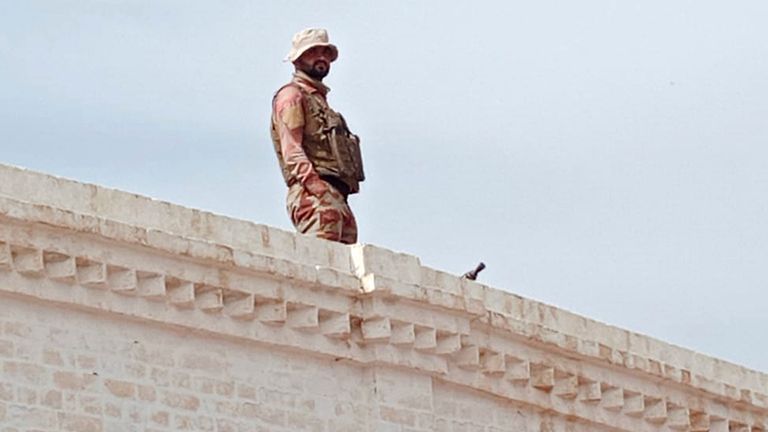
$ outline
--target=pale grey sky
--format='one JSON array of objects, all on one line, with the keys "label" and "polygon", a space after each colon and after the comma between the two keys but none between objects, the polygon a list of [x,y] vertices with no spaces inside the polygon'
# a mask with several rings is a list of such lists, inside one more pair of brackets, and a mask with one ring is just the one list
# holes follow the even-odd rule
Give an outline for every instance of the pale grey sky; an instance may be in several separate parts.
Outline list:
[{"label": "pale grey sky", "polygon": [[460,275],[482,259],[488,266],[480,281],[609,323],[768,372],[768,169],[768,3],[763,0],[622,2],[605,0],[518,2],[292,1],[0,0],[0,161],[125,190],[291,230],[284,208],[285,191],[267,133],[271,94],[290,77],[291,66],[282,62],[294,32],[309,26],[325,26],[341,52],[326,82],[332,89],[330,101],[362,139],[368,179],[351,203],[359,221],[361,241],[417,255],[425,264]]}]

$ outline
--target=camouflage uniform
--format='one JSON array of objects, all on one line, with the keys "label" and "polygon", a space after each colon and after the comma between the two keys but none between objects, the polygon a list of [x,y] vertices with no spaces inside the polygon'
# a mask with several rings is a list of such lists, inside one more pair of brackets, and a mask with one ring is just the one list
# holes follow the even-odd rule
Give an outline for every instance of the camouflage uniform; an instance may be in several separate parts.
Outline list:
[{"label": "camouflage uniform", "polygon": [[[274,98],[271,130],[273,143],[284,178],[288,187],[287,210],[298,232],[330,240],[350,244],[357,242],[357,224],[347,201],[348,195],[359,191],[359,184],[364,178],[359,150],[359,139],[349,131],[343,117],[328,107],[325,96],[329,90],[325,85],[302,72],[297,70],[292,81],[277,92]],[[321,194],[313,192],[318,190],[327,191]]]},{"label": "camouflage uniform", "polygon": [[331,186],[326,194],[318,198],[312,194],[300,184],[296,183],[289,188],[287,199],[287,210],[296,229],[301,233],[313,235],[317,237],[353,245],[357,240],[357,230],[356,221],[345,197],[335,188]]}]

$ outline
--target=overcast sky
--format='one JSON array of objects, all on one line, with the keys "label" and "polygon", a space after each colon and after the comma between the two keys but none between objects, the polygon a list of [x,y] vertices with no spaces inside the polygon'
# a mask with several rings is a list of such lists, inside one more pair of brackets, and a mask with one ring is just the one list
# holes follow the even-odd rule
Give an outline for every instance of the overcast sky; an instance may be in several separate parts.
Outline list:
[{"label": "overcast sky", "polygon": [[435,1],[298,1],[0,0],[0,161],[291,230],[285,208],[285,190],[267,132],[273,92],[290,78],[291,66],[282,62],[295,32],[309,26],[325,26],[341,53],[326,82],[332,89],[328,99],[361,138],[368,180],[351,202],[360,226],[360,241],[416,255],[427,265],[461,275],[482,259],[489,267],[480,276],[484,283],[750,367],[768,371],[768,2],[761,0],[535,1],[457,2]]}]

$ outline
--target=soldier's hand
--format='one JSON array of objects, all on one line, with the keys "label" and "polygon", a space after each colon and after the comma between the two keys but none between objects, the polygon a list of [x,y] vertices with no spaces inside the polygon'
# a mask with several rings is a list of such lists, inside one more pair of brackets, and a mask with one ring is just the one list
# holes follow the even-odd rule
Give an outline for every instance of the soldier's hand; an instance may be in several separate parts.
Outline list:
[{"label": "soldier's hand", "polygon": [[305,184],[305,188],[313,195],[317,197],[321,197],[329,191],[329,187],[324,180],[318,178],[310,181]]}]

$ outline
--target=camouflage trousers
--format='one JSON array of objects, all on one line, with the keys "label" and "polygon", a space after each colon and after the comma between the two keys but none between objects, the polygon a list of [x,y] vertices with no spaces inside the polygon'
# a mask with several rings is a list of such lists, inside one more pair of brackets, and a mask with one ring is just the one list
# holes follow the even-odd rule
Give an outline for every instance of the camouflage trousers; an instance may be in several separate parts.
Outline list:
[{"label": "camouflage trousers", "polygon": [[348,244],[354,244],[357,240],[357,228],[356,221],[345,197],[335,188],[329,184],[329,191],[319,198],[313,195],[298,183],[289,187],[287,198],[287,209],[293,224],[298,232],[316,237]]}]

